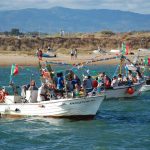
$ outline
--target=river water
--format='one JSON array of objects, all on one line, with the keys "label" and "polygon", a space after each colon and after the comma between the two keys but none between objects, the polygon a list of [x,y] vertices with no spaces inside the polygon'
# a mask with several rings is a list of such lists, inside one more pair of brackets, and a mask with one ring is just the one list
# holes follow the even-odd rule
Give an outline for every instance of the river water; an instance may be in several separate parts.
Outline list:
[{"label": "river water", "polygon": [[[65,119],[35,118],[9,119],[0,119],[0,150],[12,150],[16,149],[29,150],[52,150],[50,149],[57,150],[108,150],[112,149],[116,150],[133,149],[146,150],[150,149],[150,93],[146,92],[135,98],[125,99],[113,99],[104,101],[101,106],[97,114],[93,120],[71,120]],[[39,76],[38,73],[37,68],[27,67],[23,67],[19,69],[19,74],[14,78],[14,82],[19,85],[23,85],[30,81],[30,78],[34,78],[37,82],[37,85],[41,84],[38,80]],[[4,68],[0,68],[0,85],[8,85],[9,81],[10,67],[6,67]],[[111,66],[91,66],[91,68],[96,71],[104,71],[111,76],[115,67]],[[60,70],[64,68],[56,67],[57,70]]]}]

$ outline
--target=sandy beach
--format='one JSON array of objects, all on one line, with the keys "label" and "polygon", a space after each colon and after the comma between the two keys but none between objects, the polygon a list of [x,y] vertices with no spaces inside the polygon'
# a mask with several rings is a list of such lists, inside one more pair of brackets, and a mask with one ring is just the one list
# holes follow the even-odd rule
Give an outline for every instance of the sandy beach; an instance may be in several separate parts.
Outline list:
[{"label": "sandy beach", "polygon": [[[0,57],[0,66],[9,66],[13,64],[17,64],[21,66],[37,66],[39,61],[37,57],[36,56],[21,54],[4,54],[6,55],[1,54]],[[99,55],[85,54],[79,55],[77,59],[75,60],[70,58],[70,55],[58,54],[57,53],[57,57],[49,58],[43,58],[43,61],[54,62],[60,62],[64,63],[75,64],[79,63],[86,62],[93,59],[93,60],[107,58],[113,57],[115,55]],[[89,64],[101,64],[99,65],[108,64],[118,64],[116,63],[120,60],[116,59],[112,59],[114,60],[100,61],[99,61]]]}]

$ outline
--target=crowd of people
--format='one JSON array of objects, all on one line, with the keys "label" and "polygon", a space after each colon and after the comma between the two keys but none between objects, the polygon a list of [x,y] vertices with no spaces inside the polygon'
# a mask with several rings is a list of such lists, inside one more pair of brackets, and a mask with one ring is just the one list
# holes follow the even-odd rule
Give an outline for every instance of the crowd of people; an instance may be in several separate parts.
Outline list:
[{"label": "crowd of people", "polygon": [[83,75],[83,79],[82,80],[71,70],[67,70],[64,75],[62,72],[55,74],[54,73],[50,74],[47,72],[46,74],[45,71],[41,73],[42,79],[42,83],[41,87],[38,88],[34,80],[31,80],[31,83],[23,88],[26,90],[38,90],[39,88],[39,94],[42,100],[48,100],[53,98],[54,99],[69,97],[69,96],[74,97],[87,96],[91,94],[99,93],[100,94],[104,89],[108,89],[113,88],[119,86],[128,85],[132,85],[133,83],[137,83],[141,81],[143,79],[141,74],[138,71],[136,75],[133,75],[132,71],[129,70],[127,76],[123,76],[120,74],[119,74],[111,79],[109,79],[111,78],[104,73],[106,72],[99,73],[97,77],[94,80],[90,75],[86,76]]},{"label": "crowd of people", "polygon": [[42,82],[41,87],[38,88],[34,80],[31,80],[30,84],[23,86],[23,92],[22,96],[25,97],[26,91],[29,90],[37,90],[39,91],[40,99],[37,101],[45,100],[62,98],[69,97],[74,97],[87,96],[89,92],[91,92],[93,89],[93,81],[91,77],[92,76],[85,76],[83,77],[83,81],[81,81],[77,75],[72,72],[74,71],[69,70],[68,71],[65,75],[61,72],[56,74],[57,75],[50,76],[47,78],[43,79],[43,73],[42,76]]},{"label": "crowd of people", "polygon": [[143,81],[143,78],[140,72],[138,70],[136,74],[133,74],[131,70],[129,70],[127,75],[125,76],[121,75],[123,74],[118,74],[118,75],[113,77],[112,80],[106,75],[105,74],[104,72],[100,74],[99,73],[98,80],[100,80],[101,86],[103,85],[105,89],[116,87],[118,86],[131,85],[135,83],[139,83],[142,79]]}]

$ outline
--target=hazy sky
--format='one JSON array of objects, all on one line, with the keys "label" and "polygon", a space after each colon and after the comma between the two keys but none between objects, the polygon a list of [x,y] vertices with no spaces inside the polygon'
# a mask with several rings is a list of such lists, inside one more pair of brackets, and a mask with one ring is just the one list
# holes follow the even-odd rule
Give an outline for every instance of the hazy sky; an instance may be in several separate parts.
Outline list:
[{"label": "hazy sky", "polygon": [[114,9],[128,11],[137,12],[139,13],[150,14],[150,0],[0,0],[0,10],[10,10],[15,9],[34,8],[49,8],[57,6],[72,8],[87,9]]}]

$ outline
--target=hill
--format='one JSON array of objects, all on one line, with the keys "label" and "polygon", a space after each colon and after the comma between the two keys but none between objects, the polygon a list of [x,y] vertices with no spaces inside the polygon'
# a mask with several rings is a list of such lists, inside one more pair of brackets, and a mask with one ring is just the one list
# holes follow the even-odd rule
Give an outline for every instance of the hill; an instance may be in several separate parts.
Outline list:
[{"label": "hill", "polygon": [[93,10],[87,10],[73,9],[58,7],[53,7],[55,8],[47,9],[28,9],[18,10],[0,11],[0,20],[1,22],[0,27],[0,31],[7,31],[11,29],[12,28],[19,28],[22,32],[36,31],[50,33],[54,33],[58,32],[62,29],[66,32],[94,32],[104,30],[111,30],[115,32],[135,31],[144,30],[150,30],[150,15],[127,12],[116,10],[97,9]]}]

